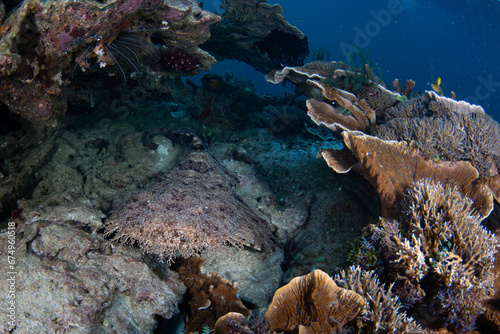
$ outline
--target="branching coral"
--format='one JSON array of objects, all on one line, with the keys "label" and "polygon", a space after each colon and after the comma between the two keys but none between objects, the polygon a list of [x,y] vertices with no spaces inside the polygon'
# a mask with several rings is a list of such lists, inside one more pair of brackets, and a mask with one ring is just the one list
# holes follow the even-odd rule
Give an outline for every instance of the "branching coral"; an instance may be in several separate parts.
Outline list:
[{"label": "branching coral", "polygon": [[427,279],[427,284],[433,287],[426,289],[427,300],[435,300],[434,313],[444,317],[450,327],[462,330],[472,327],[477,315],[483,311],[481,303],[493,290],[493,268],[494,256],[497,250],[497,242],[495,236],[484,228],[481,224],[483,217],[474,210],[471,200],[461,194],[456,187],[444,186],[431,179],[424,179],[416,182],[408,195],[406,215],[400,224],[401,233],[395,233],[389,224],[382,225],[385,233],[391,236],[396,256],[396,267],[400,269],[404,278],[417,283]]},{"label": "branching coral", "polygon": [[[463,101],[457,101],[440,97],[430,94],[418,99],[410,100],[400,103],[398,109],[396,107],[388,109],[388,114],[392,115],[394,111],[399,110],[397,117],[387,121],[378,127],[377,135],[382,139],[412,141],[416,142],[425,157],[449,161],[467,160],[478,170],[481,176],[488,176],[497,174],[500,167],[500,126],[478,106],[468,104]],[[410,108],[405,108],[406,104]]]},{"label": "branching coral", "polygon": [[497,245],[494,235],[486,230],[481,224],[482,216],[474,210],[471,200],[460,193],[456,187],[446,187],[430,179],[424,179],[416,182],[414,187],[409,192],[409,202],[405,234],[410,235],[412,240],[396,238],[395,243],[399,249],[397,261],[406,269],[409,277],[419,280],[431,270],[437,275],[442,285],[461,289],[482,288],[492,268]]},{"label": "branching coral", "polygon": [[391,284],[386,290],[384,285],[380,283],[376,273],[373,271],[364,271],[358,266],[351,266],[348,271],[342,271],[334,277],[337,285],[345,289],[353,291],[362,296],[367,302],[361,310],[360,314],[356,317],[355,322],[351,322],[352,326],[356,327],[357,333],[398,333],[402,334],[419,333],[427,332],[414,322],[413,318],[407,316],[405,312],[400,311],[402,306],[397,296],[393,294]]}]

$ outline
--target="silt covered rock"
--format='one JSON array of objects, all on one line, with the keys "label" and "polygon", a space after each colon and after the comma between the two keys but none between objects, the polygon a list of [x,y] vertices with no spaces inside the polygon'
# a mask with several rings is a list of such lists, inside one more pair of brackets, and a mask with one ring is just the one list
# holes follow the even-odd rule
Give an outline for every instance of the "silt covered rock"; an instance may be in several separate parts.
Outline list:
[{"label": "silt covered rock", "polygon": [[[90,234],[70,223],[59,224],[49,221],[26,221],[10,222],[13,228],[3,231],[0,235],[1,245],[7,245],[8,231],[14,231],[15,238],[14,284],[17,327],[13,328],[4,321],[0,326],[2,332],[21,333],[112,333],[151,332],[156,326],[155,314],[164,318],[170,318],[178,312],[177,305],[181,300],[186,289],[175,273],[168,271],[162,281],[141,259],[141,255],[136,251],[117,245],[112,245],[94,233]],[[8,269],[6,247],[2,251],[2,266]],[[1,284],[0,291],[7,297],[9,285]],[[3,270],[0,276],[4,283],[10,275],[7,270]],[[2,308],[2,317],[6,320],[6,308]]]}]

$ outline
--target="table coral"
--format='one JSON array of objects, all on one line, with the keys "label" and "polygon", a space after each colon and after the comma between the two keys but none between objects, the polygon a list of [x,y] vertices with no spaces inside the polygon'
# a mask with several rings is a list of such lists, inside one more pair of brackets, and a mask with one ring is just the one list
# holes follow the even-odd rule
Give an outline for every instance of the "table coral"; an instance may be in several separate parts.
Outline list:
[{"label": "table coral", "polygon": [[397,103],[401,96],[386,89],[370,67],[366,64],[360,68],[353,67],[341,62],[333,62],[315,61],[300,67],[288,67],[270,72],[266,76],[267,81],[276,84],[287,80],[297,85],[303,91],[313,99],[307,100],[308,114],[315,123],[329,128],[333,131],[358,130],[373,134],[377,114]]},{"label": "table coral", "polygon": [[[412,186],[415,181],[428,177],[438,181],[458,187],[461,193],[473,199],[475,208],[485,217],[493,210],[493,193],[479,178],[479,172],[467,161],[449,162],[435,162],[421,156],[418,150],[405,142],[387,141],[355,131],[343,131],[344,143],[353,153],[359,162],[356,166],[362,174],[372,185],[379,194],[382,207],[382,216],[387,217],[397,217],[401,212],[405,191]],[[337,150],[324,150],[319,153],[327,162],[329,166],[333,168],[337,166]],[[345,153],[341,151],[341,163],[345,160]],[[345,172],[346,166],[342,166],[341,172]]]},{"label": "table coral", "polygon": [[[355,95],[343,90],[325,84],[312,81],[311,84],[321,89],[324,97],[332,103],[326,103],[313,99],[307,100],[306,104],[308,109],[308,116],[318,125],[324,125],[333,131],[356,130],[367,132],[371,132],[370,127],[374,124],[376,115],[375,112],[366,101],[362,99],[358,99]],[[333,105],[333,102],[350,113],[350,115],[342,112],[341,110]]]},{"label": "table coral", "polygon": [[138,242],[145,252],[153,252],[169,260],[178,255],[185,257],[192,255],[205,248],[216,248],[229,244],[239,247],[245,246],[262,251],[269,251],[274,248],[270,229],[266,222],[250,209],[234,191],[237,181],[212,155],[204,143],[194,134],[189,132],[176,134],[193,140],[194,150],[176,166],[162,177],[160,181],[149,188],[130,197],[124,207],[114,212],[106,224],[106,235],[113,235],[113,239],[125,242]]}]

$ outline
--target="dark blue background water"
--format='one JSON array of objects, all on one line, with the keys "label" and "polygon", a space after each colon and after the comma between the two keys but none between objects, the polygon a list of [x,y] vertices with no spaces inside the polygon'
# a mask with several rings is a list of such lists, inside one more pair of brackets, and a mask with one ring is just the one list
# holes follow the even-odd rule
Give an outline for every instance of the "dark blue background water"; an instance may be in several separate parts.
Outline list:
[{"label": "dark blue background water", "polygon": [[[398,77],[403,86],[406,79],[414,79],[418,91],[431,90],[430,86],[440,75],[445,96],[450,96],[450,92],[454,91],[459,99],[482,105],[487,113],[500,121],[500,2],[495,0],[436,1],[424,0],[360,0],[356,1],[338,0],[282,0],[277,2],[284,8],[284,17],[308,36],[311,51],[324,47],[329,51],[330,60],[345,60],[344,53],[349,45],[365,48],[371,56],[373,65],[382,69],[382,78],[388,87],[392,87],[392,81]],[[261,92],[284,93],[284,88],[266,83],[262,75],[244,64],[226,61],[216,64],[212,69],[217,72],[232,71],[243,78],[254,81],[256,88]],[[207,1],[204,8],[213,11],[218,7],[218,1]],[[270,4],[276,3],[268,0]]]}]

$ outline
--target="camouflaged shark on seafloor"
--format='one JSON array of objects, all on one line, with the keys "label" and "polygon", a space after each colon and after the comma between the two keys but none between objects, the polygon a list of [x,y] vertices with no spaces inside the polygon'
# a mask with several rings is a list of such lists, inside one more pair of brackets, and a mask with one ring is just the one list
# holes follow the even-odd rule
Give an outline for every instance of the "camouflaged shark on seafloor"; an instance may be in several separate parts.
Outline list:
[{"label": "camouflaged shark on seafloor", "polygon": [[201,250],[219,247],[229,244],[238,247],[247,247],[262,251],[272,251],[274,242],[269,225],[253,211],[234,190],[238,183],[237,179],[226,170],[213,156],[204,142],[190,130],[172,133],[164,130],[154,130],[145,136],[146,146],[154,148],[149,139],[156,135],[164,135],[173,139],[192,139],[193,151],[173,168],[162,176],[160,181],[150,187],[131,196],[123,207],[113,213],[107,223],[105,235],[113,235],[113,240],[120,240],[124,242],[137,242],[146,253],[154,253],[169,260],[178,255],[185,257],[192,255]]}]

